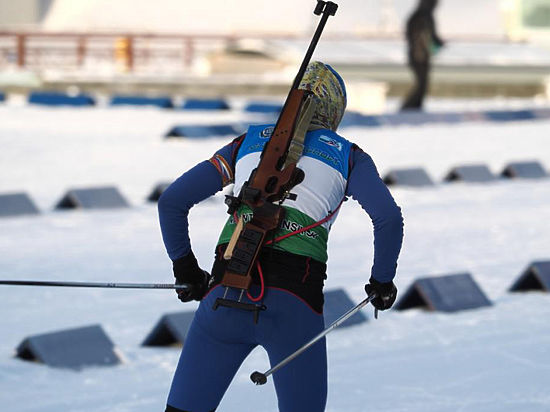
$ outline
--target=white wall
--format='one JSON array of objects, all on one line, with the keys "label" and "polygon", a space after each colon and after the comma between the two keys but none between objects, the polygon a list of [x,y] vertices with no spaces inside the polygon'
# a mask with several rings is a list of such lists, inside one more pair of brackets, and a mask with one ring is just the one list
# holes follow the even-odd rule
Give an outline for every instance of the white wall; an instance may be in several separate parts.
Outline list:
[{"label": "white wall", "polygon": [[22,24],[32,24],[38,22],[38,17],[37,0],[0,0],[0,25],[5,26],[10,26]]},{"label": "white wall", "polygon": [[53,0],[0,0],[0,27],[13,27],[33,25],[39,24],[45,16]]},{"label": "white wall", "polygon": [[[254,32],[289,33],[295,34],[310,33],[318,18],[311,13],[317,0],[200,0],[56,0],[44,23],[45,28],[51,30],[117,30],[181,32],[186,33],[231,33]],[[385,30],[400,35],[407,16],[416,4],[417,0],[337,0],[339,8],[336,18],[331,19],[327,27],[327,32],[333,32],[358,34],[375,33],[382,34]],[[499,10],[500,0],[441,0],[436,15],[440,31],[446,36],[498,36],[504,33],[503,24]]]}]

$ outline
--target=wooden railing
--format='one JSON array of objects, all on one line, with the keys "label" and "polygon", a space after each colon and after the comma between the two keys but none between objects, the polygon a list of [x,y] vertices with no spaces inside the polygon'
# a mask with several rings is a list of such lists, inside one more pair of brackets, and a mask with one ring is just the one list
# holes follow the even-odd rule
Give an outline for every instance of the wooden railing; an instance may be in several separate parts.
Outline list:
[{"label": "wooden railing", "polygon": [[125,72],[137,72],[162,69],[174,72],[183,72],[189,69],[198,52],[219,49],[237,38],[233,36],[152,34],[120,33],[68,33],[22,32],[0,31],[0,69],[13,68],[40,70],[115,70]]}]

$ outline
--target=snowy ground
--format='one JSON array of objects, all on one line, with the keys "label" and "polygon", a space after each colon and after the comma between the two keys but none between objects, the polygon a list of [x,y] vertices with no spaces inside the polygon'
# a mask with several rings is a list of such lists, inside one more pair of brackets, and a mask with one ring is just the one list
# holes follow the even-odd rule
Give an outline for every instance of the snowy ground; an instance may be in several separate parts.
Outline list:
[{"label": "snowy ground", "polygon": [[[470,271],[495,305],[490,308],[447,315],[416,311],[383,313],[379,321],[333,332],[328,338],[330,387],[327,411],[450,412],[550,411],[550,307],[547,293],[509,294],[506,290],[531,260],[550,259],[550,180],[532,181],[504,181],[491,184],[442,184],[430,189],[392,189],[405,214],[406,234],[396,283],[402,294],[416,277]],[[196,162],[208,157],[228,139],[165,141],[160,137],[175,123],[244,120],[237,111],[217,116],[146,109],[53,109],[0,105],[0,193],[25,190],[44,213],[40,216],[0,219],[0,278],[110,281],[169,282],[173,275],[160,238],[155,205],[144,202],[156,182],[172,180]],[[12,412],[141,412],[162,411],[180,350],[143,348],[138,346],[163,313],[193,309],[195,304],[182,305],[170,291],[150,291],[0,287],[0,410]],[[549,121],[502,124],[488,123],[341,130],[373,156],[381,173],[395,167],[423,165],[437,181],[455,164],[485,161],[496,173],[512,160],[537,159],[550,168]],[[80,373],[55,369],[14,359],[14,349],[26,336],[100,322],[126,359],[119,367],[86,369]],[[331,234],[328,288],[344,287],[355,301],[361,300],[372,257],[371,222],[353,202],[347,202]],[[277,411],[272,383],[257,388],[248,380],[251,371],[268,369],[267,358],[259,348],[245,362],[220,406],[219,412]],[[53,212],[53,206],[69,187],[115,184],[134,206],[129,210],[85,212]],[[226,215],[220,196],[193,209],[190,220],[194,250],[204,268],[211,264],[213,246]],[[444,103],[456,109],[461,103]]]}]

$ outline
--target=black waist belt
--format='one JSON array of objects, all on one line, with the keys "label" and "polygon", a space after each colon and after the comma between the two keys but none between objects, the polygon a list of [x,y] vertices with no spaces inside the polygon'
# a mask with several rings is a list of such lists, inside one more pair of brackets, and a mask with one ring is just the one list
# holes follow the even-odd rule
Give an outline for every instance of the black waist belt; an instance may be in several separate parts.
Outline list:
[{"label": "black waist belt", "polygon": [[[317,313],[322,313],[323,303],[323,288],[326,277],[326,264],[315,260],[309,257],[299,255],[265,246],[260,253],[259,260],[262,270],[266,287],[275,287],[287,290],[297,295],[309,304]],[[223,254],[226,248],[225,244],[219,246],[216,250],[216,258],[212,270],[212,274],[214,277],[212,287],[219,284],[224,274],[228,261],[223,259]],[[255,268],[252,274],[253,284],[260,284],[259,275]]]}]

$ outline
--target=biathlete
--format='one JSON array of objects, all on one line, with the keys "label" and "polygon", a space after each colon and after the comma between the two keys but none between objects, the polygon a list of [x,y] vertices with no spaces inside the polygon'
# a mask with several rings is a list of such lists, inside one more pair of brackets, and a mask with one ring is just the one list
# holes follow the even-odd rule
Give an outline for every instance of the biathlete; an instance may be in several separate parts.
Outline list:
[{"label": "biathlete", "polygon": [[[284,200],[285,218],[280,227],[260,253],[251,288],[241,301],[262,306],[263,310],[256,320],[249,311],[223,306],[214,309],[214,303],[221,297],[237,300],[239,291],[220,284],[228,262],[223,255],[238,221],[250,219],[251,211],[243,204],[227,221],[220,235],[211,274],[201,269],[192,251],[188,234],[188,213],[192,206],[213,195],[227,185],[234,183],[233,193],[237,194],[259,162],[262,150],[272,133],[274,125],[250,126],[247,132],[216,152],[212,158],[197,165],[185,173],[168,187],[159,200],[159,218],[164,242],[173,267],[176,283],[193,285],[190,289],[177,293],[183,302],[194,300],[201,301],[189,330],[172,383],[167,402],[166,412],[210,412],[215,411],[236,372],[249,353],[259,345],[267,351],[271,365],[275,365],[323,330],[323,288],[326,272],[328,235],[343,199],[353,197],[371,217],[374,228],[374,261],[369,282],[364,286],[368,294],[375,292],[378,296],[372,303],[379,310],[389,309],[395,301],[397,290],[393,282],[403,237],[403,221],[401,212],[379,175],[371,157],[355,145],[336,133],[346,107],[346,92],[343,80],[331,67],[320,62],[309,64],[299,88],[314,92],[317,108],[305,138],[303,153],[297,166],[305,172],[305,179],[291,190],[297,197]],[[280,412],[321,412],[325,410],[327,394],[327,361],[325,340],[322,339],[291,362],[273,374]]]}]

